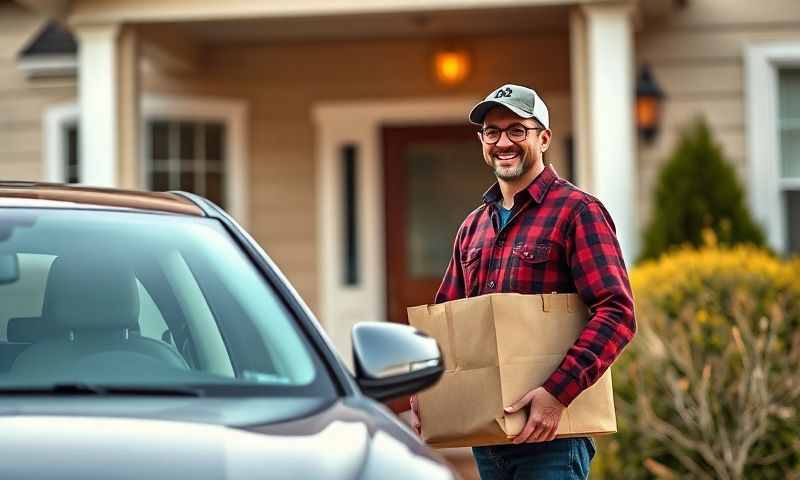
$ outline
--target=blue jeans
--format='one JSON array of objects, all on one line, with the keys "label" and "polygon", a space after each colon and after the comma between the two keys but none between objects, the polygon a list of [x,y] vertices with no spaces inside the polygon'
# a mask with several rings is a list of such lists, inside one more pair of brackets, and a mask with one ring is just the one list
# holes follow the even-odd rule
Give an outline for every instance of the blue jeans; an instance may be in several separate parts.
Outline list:
[{"label": "blue jeans", "polygon": [[473,452],[480,475],[481,480],[584,480],[588,478],[591,461],[595,453],[594,442],[589,437],[556,439],[550,442],[477,447],[473,447]]}]

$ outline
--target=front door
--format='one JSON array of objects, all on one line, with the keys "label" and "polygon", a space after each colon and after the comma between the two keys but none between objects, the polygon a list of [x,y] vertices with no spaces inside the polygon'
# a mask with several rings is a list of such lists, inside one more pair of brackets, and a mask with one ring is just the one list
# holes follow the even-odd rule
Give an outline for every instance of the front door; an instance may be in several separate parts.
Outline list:
[{"label": "front door", "polygon": [[382,132],[384,155],[387,287],[387,306],[388,320],[407,324],[406,307],[432,303],[451,255],[453,243],[457,230],[466,215],[481,203],[483,193],[495,180],[489,168],[485,165],[475,126],[443,126],[384,127]]}]

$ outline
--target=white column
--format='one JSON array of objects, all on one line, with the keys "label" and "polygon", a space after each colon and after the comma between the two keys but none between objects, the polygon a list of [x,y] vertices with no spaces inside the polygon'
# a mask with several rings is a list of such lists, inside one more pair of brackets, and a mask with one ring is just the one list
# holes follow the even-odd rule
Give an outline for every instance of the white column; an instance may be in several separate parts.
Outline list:
[{"label": "white column", "polygon": [[116,41],[119,31],[119,25],[92,25],[75,27],[79,45],[79,105],[80,109],[79,140],[80,155],[79,172],[81,183],[96,186],[112,187],[118,185],[118,54]]},{"label": "white column", "polygon": [[577,185],[587,191],[592,191],[592,168],[590,142],[589,96],[588,83],[588,66],[586,21],[581,7],[575,7],[572,11],[570,17],[570,46],[573,134],[573,177]]},{"label": "white column", "polygon": [[[576,108],[586,108],[586,112],[580,112],[586,120],[583,145],[579,145],[578,152],[585,152],[583,158],[590,162],[579,170],[585,177],[585,186],[603,202],[613,218],[626,262],[629,266],[638,254],[640,230],[636,220],[636,143],[634,117],[633,10],[628,3],[585,6],[581,8],[582,21],[573,19],[572,29],[585,28],[585,32],[573,32],[573,39],[586,40],[582,45],[573,45],[573,54],[585,54],[586,61],[583,69],[572,74],[584,74],[575,82],[585,95],[585,104]],[[575,137],[580,144],[581,134]]]}]

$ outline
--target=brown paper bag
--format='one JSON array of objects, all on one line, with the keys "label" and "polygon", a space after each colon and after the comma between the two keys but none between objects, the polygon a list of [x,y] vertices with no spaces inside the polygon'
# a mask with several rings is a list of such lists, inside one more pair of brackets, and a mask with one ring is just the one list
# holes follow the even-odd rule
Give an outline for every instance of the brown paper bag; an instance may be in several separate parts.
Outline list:
[{"label": "brown paper bag", "polygon": [[[582,331],[588,318],[588,310],[576,294],[527,295],[503,293],[462,299],[436,305],[426,305],[408,308],[409,323],[438,340],[444,358],[445,372],[437,385],[418,394],[423,439],[433,447],[451,447],[487,445],[509,443],[522,429],[526,421],[526,413],[505,414],[502,407],[510,405],[532,389],[541,386],[561,362]],[[557,431],[557,437],[599,435],[617,432],[610,368],[594,385],[580,394],[564,412]]]}]

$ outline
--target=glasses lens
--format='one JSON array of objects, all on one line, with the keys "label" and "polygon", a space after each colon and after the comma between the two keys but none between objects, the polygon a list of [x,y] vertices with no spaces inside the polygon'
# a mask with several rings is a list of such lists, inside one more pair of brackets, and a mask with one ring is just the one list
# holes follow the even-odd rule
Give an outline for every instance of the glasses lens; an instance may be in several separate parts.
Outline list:
[{"label": "glasses lens", "polygon": [[486,143],[495,143],[499,140],[500,134],[500,130],[496,128],[487,128],[483,130],[483,138]]},{"label": "glasses lens", "polygon": [[524,127],[520,126],[511,126],[507,131],[509,138],[513,141],[523,141],[526,137],[527,131]]}]

